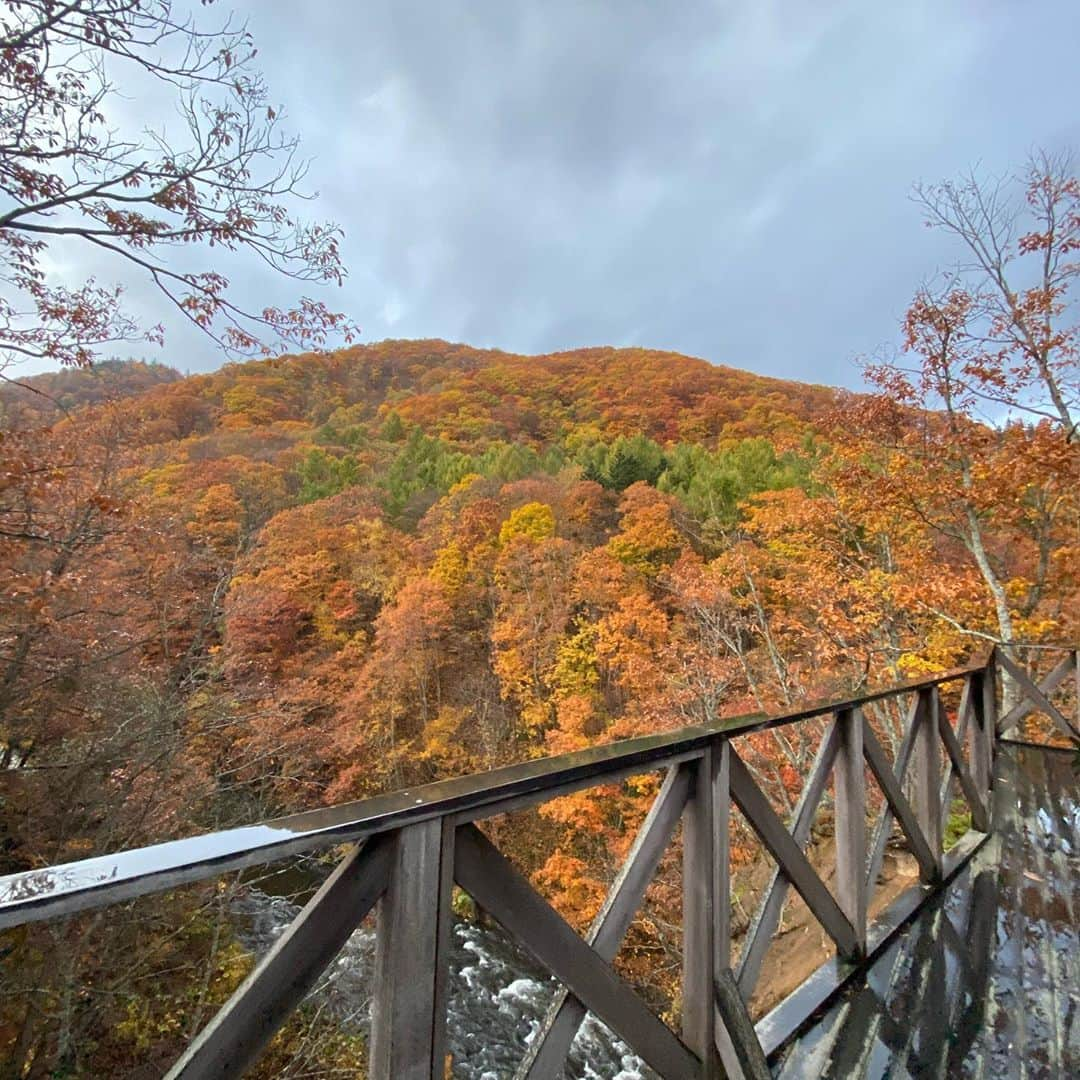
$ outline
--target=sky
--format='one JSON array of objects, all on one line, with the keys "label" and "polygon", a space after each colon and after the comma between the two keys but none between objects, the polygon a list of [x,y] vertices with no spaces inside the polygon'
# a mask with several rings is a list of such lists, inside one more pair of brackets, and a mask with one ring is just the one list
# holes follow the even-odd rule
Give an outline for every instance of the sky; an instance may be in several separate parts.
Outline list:
[{"label": "sky", "polygon": [[[670,349],[770,375],[858,387],[857,358],[895,345],[902,312],[918,285],[960,255],[947,237],[924,228],[909,195],[914,182],[955,178],[973,167],[991,175],[1018,169],[1032,148],[1080,147],[1079,5],[1075,1],[793,2],[664,3],[657,0],[433,3],[429,0],[236,0],[257,42],[261,67],[312,161],[308,183],[320,193],[310,212],[341,223],[349,277],[343,289],[317,294],[361,325],[362,339],[437,337],[526,354],[605,344]],[[190,372],[213,369],[224,360],[210,342],[167,318],[168,343],[156,357]],[[289,298],[288,290],[252,264],[242,276],[241,293],[259,302]]]}]

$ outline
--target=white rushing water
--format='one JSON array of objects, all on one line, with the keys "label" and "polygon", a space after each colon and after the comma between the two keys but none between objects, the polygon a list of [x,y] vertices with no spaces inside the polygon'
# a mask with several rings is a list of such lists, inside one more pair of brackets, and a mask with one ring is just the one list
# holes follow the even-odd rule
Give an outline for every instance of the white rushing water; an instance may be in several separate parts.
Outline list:
[{"label": "white rushing water", "polygon": [[[457,920],[453,926],[447,1041],[454,1065],[454,1076],[463,1080],[509,1080],[539,1027],[558,983],[535,966],[535,962],[497,927]],[[336,960],[324,974],[310,995],[344,1027],[367,1031],[370,1023],[371,993],[376,936],[364,927],[354,932]],[[654,1080],[655,1074],[590,1013],[577,1034],[565,1073],[567,1080]],[[298,913],[300,907],[288,900],[250,888],[233,905],[240,942],[257,955],[265,953]]]}]

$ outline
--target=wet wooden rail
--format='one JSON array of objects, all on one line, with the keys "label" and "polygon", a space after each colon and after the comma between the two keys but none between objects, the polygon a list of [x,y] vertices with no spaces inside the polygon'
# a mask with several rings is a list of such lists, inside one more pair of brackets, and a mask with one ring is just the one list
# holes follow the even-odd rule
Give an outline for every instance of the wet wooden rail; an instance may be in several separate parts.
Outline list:
[{"label": "wet wooden rail", "polygon": [[[958,669],[838,702],[821,703],[783,715],[757,715],[638,739],[235,829],[0,878],[0,928],[63,916],[313,850],[348,845],[339,866],[169,1073],[176,1078],[236,1076],[252,1063],[367,914],[378,907],[376,980],[370,1048],[372,1077],[384,1080],[443,1079],[453,886],[463,888],[563,984],[517,1073],[520,1080],[558,1076],[586,1011],[591,1011],[662,1077],[674,1079],[768,1076],[766,1056],[778,1046],[775,1020],[754,1027],[747,1008],[790,890],[794,889],[834,943],[837,957],[832,992],[884,942],[866,915],[889,840],[897,828],[916,861],[927,899],[990,830],[996,738],[1035,708],[1067,734],[1076,729],[1050,699],[1078,665],[1074,649],[1040,682],[997,653]],[[662,786],[594,924],[584,938],[573,930],[476,825],[486,818],[653,770],[665,770]],[[683,830],[683,1014],[678,1035],[660,1020],[611,965],[680,822]],[[747,764],[744,739],[813,720],[827,725],[790,822],[782,819]],[[731,940],[729,823],[734,805],[776,864],[735,962]],[[836,842],[835,889],[830,890],[806,853],[814,815],[832,784]],[[872,709],[893,699],[910,702],[900,740],[890,758]],[[943,848],[943,825],[957,793],[970,808],[972,831],[947,857]],[[793,1030],[826,998],[795,994],[784,1023]],[[1003,670],[1022,699],[1000,717],[998,689]],[[868,776],[879,790],[882,810],[875,828],[868,828]],[[942,687],[960,695],[952,716],[943,703]]]},{"label": "wet wooden rail", "polygon": [[1007,1076],[1037,1080],[1080,1076],[1080,780],[1071,751],[1002,741],[995,759],[994,834],[943,890],[920,907],[904,931],[890,937],[872,963],[842,994],[774,1054],[773,1069],[778,1080],[813,1077],[873,1080],[902,1076],[979,1080]]}]

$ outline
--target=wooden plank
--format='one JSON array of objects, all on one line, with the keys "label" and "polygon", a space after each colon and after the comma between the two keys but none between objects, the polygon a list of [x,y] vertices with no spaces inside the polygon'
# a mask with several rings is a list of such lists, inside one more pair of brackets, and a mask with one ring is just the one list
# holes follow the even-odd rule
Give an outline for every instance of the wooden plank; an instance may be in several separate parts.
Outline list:
[{"label": "wooden plank", "polygon": [[454,845],[457,827],[449,817],[441,820],[440,864],[436,918],[436,957],[432,1017],[432,1048],[433,1078],[443,1080],[449,1073],[451,1063],[447,1052],[446,1035],[449,995],[450,956],[452,947],[454,870]]},{"label": "wooden plank", "polygon": [[979,790],[985,793],[985,803],[989,815],[992,816],[996,730],[995,668],[992,661],[985,671],[971,675],[973,717],[969,732],[969,745],[971,754],[973,778]]},{"label": "wooden plank", "polygon": [[713,792],[713,749],[709,748],[694,770],[694,785],[683,816],[683,854],[682,1039],[702,1061],[701,1080],[716,1080],[720,1075],[720,1066],[716,1048],[713,986],[716,970],[714,840],[715,831]]},{"label": "wooden plank", "polygon": [[[729,1038],[736,1059],[734,1063],[745,1080],[768,1080],[771,1076],[764,1052],[758,1039],[754,1026],[730,968],[718,970],[714,985],[715,1018],[718,1038],[725,1034]],[[735,1069],[728,1067],[729,1077]]]},{"label": "wooden plank", "polygon": [[580,938],[476,827],[468,823],[458,829],[455,857],[455,875],[459,884],[587,1007],[632,1048],[642,1059],[667,1080],[697,1080],[702,1062],[651,1012],[609,965]]},{"label": "wooden plank", "polygon": [[701,746],[680,752],[668,754],[662,758],[643,767],[636,763],[621,769],[611,770],[599,778],[590,776],[580,777],[568,782],[491,802],[478,810],[467,809],[453,815],[453,821],[456,826],[472,822],[478,822],[492,817],[528,809],[582,790],[619,783],[626,779],[663,768],[670,769],[699,760],[703,752]]},{"label": "wooden plank", "polygon": [[[764,957],[779,923],[790,882],[778,865],[773,872],[746,936],[736,972],[736,979],[741,993],[749,1000],[756,986]],[[828,729],[821,743],[794,813],[791,838],[803,850],[809,838],[814,817],[830,776],[839,743],[839,734],[834,723]]]},{"label": "wooden plank", "polygon": [[911,766],[913,806],[920,829],[934,858],[936,879],[941,875],[942,823],[940,797],[941,773],[938,743],[938,720],[939,700],[936,688],[919,691],[922,701],[916,726]]},{"label": "wooden plank", "polygon": [[945,1068],[946,1076],[958,1076],[964,1074],[963,1063],[984,1026],[989,1020],[985,1013],[994,958],[998,911],[997,875],[994,869],[988,868],[982,870],[976,875],[971,888],[972,895],[965,938],[965,952],[971,955],[970,976],[963,995],[958,995],[959,1014],[951,1021],[949,1030],[956,1033],[956,1038],[950,1041]]},{"label": "wooden plank", "polygon": [[[684,765],[670,768],[658,794],[612,887],[585,940],[601,958],[608,962],[613,960],[630,926],[682,814],[689,793],[692,778],[690,768]],[[580,1001],[563,988],[557,992],[538,1031],[516,1073],[518,1080],[535,1080],[558,1075],[587,1011]]]},{"label": "wooden plank", "polygon": [[[1075,654],[1070,653],[1061,661],[1037,684],[1043,695],[1049,697],[1065,679],[1070,672],[1076,670]],[[1036,707],[1032,702],[1026,700],[1017,704],[1002,717],[1000,723],[1001,730],[1006,731],[1014,727],[1030,712]]]},{"label": "wooden plank", "polygon": [[[963,752],[949,721],[946,711],[942,708],[938,711],[939,732],[951,762],[951,773],[957,777],[970,809],[973,827],[983,833],[989,830],[989,818],[987,800],[988,792],[978,790],[963,758]],[[943,807],[943,813],[947,812],[948,807]]]},{"label": "wooden plank", "polygon": [[928,882],[936,880],[938,872],[938,864],[923,835],[914,811],[904,795],[901,787],[893,772],[885,752],[868,723],[863,731],[863,750],[866,760],[885,796],[891,815],[898,820],[919,865],[922,879]]},{"label": "wooden plank", "polygon": [[730,773],[732,797],[747,820],[843,955],[850,956],[858,953],[858,938],[853,927],[763,794],[733,748],[730,753]]},{"label": "wooden plank", "polygon": [[[714,939],[714,971],[722,971],[731,967],[731,933],[730,770],[731,744],[726,740],[713,746],[712,794],[713,800],[713,850],[715,934]],[[738,1064],[735,1046],[723,1024],[716,1024],[714,1036],[714,1046],[721,1062],[721,1076],[726,1075],[731,1080],[738,1080]]]},{"label": "wooden plank", "polygon": [[[891,807],[886,803],[874,832],[867,869],[867,892],[872,894],[877,884],[889,838],[891,834],[894,817]],[[912,701],[906,719],[903,739],[897,753],[893,776],[901,783],[906,772],[914,746],[916,732],[922,705],[920,697],[916,695]]]},{"label": "wooden plank", "polygon": [[999,675],[997,661],[997,650],[994,649],[983,671],[983,686],[984,718],[994,734],[1000,731],[1002,727],[999,721],[998,695],[999,687]]},{"label": "wooden plank", "polygon": [[1005,654],[1002,650],[999,654],[999,662],[1017,683],[1026,696],[1042,711],[1046,713],[1055,724],[1066,736],[1080,739],[1080,730],[1061,714],[1026,673]]},{"label": "wooden plank", "polygon": [[436,1008],[437,970],[448,961],[446,953],[439,955],[440,925],[449,914],[440,915],[440,908],[449,909],[450,897],[445,894],[450,880],[442,868],[442,824],[437,819],[404,828],[397,834],[388,887],[380,906],[370,1056],[370,1074],[373,1080],[430,1080],[443,1074],[441,1026],[445,1021]]},{"label": "wooden plank", "polygon": [[863,747],[863,718],[859,709],[845,709],[837,713],[835,723],[840,735],[839,748],[834,769],[836,828],[837,899],[840,907],[854,928],[857,941],[857,952],[851,959],[856,959],[865,953],[867,922],[866,858],[867,852],[865,771]]},{"label": "wooden plank", "polygon": [[[975,672],[968,676],[967,694],[971,719],[967,732],[962,732],[957,726],[956,741],[962,744],[966,733],[968,742],[968,756],[971,763],[971,777],[978,792],[982,793],[984,807],[989,811],[991,777],[994,767],[994,728],[986,726],[986,673]],[[988,820],[983,829],[984,834],[989,826]]]},{"label": "wooden plank", "polygon": [[[869,931],[867,961],[860,965],[843,964],[835,957],[826,961],[791,994],[755,1024],[755,1029],[768,1059],[776,1055],[816,1017],[820,1017],[828,1006],[834,1002],[845,986],[862,977],[867,969],[866,964],[877,959],[897,936],[911,925],[929,898],[939,894],[918,884],[905,889],[873,923]],[[952,880],[990,838],[985,834],[969,831],[944,857],[943,885]],[[927,925],[925,920],[915,926]]]},{"label": "wooden plank", "polygon": [[714,905],[716,924],[715,947],[717,969],[731,967],[730,814],[730,742],[726,740],[713,746],[712,790],[714,827],[713,835]]},{"label": "wooden plank", "polygon": [[386,889],[393,847],[392,837],[378,837],[362,847],[354,847],[206,1027],[167,1074],[168,1080],[200,1080],[240,1075],[255,1060],[290,1013],[298,1005]]}]

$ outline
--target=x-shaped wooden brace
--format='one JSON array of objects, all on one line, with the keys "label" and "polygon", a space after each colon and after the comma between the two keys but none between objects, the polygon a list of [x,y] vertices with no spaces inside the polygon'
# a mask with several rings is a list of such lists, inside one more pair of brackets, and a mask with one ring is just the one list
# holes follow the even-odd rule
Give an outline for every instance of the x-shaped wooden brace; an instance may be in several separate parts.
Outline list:
[{"label": "x-shaped wooden brace", "polygon": [[590,1010],[666,1080],[695,1080],[700,1075],[701,1061],[655,1015],[592,947],[545,901],[476,826],[470,823],[458,828],[455,844],[455,877],[458,884],[524,946]]},{"label": "x-shaped wooden brace", "polygon": [[1071,653],[1038,685],[1000,649],[997,655],[1002,666],[1021,688],[1027,700],[1014,707],[1001,721],[999,729],[1007,731],[1034,708],[1042,710],[1066,736],[1080,740],[1080,729],[1071,723],[1054,705],[1046,695],[1052,692],[1076,663],[1076,654]]}]

